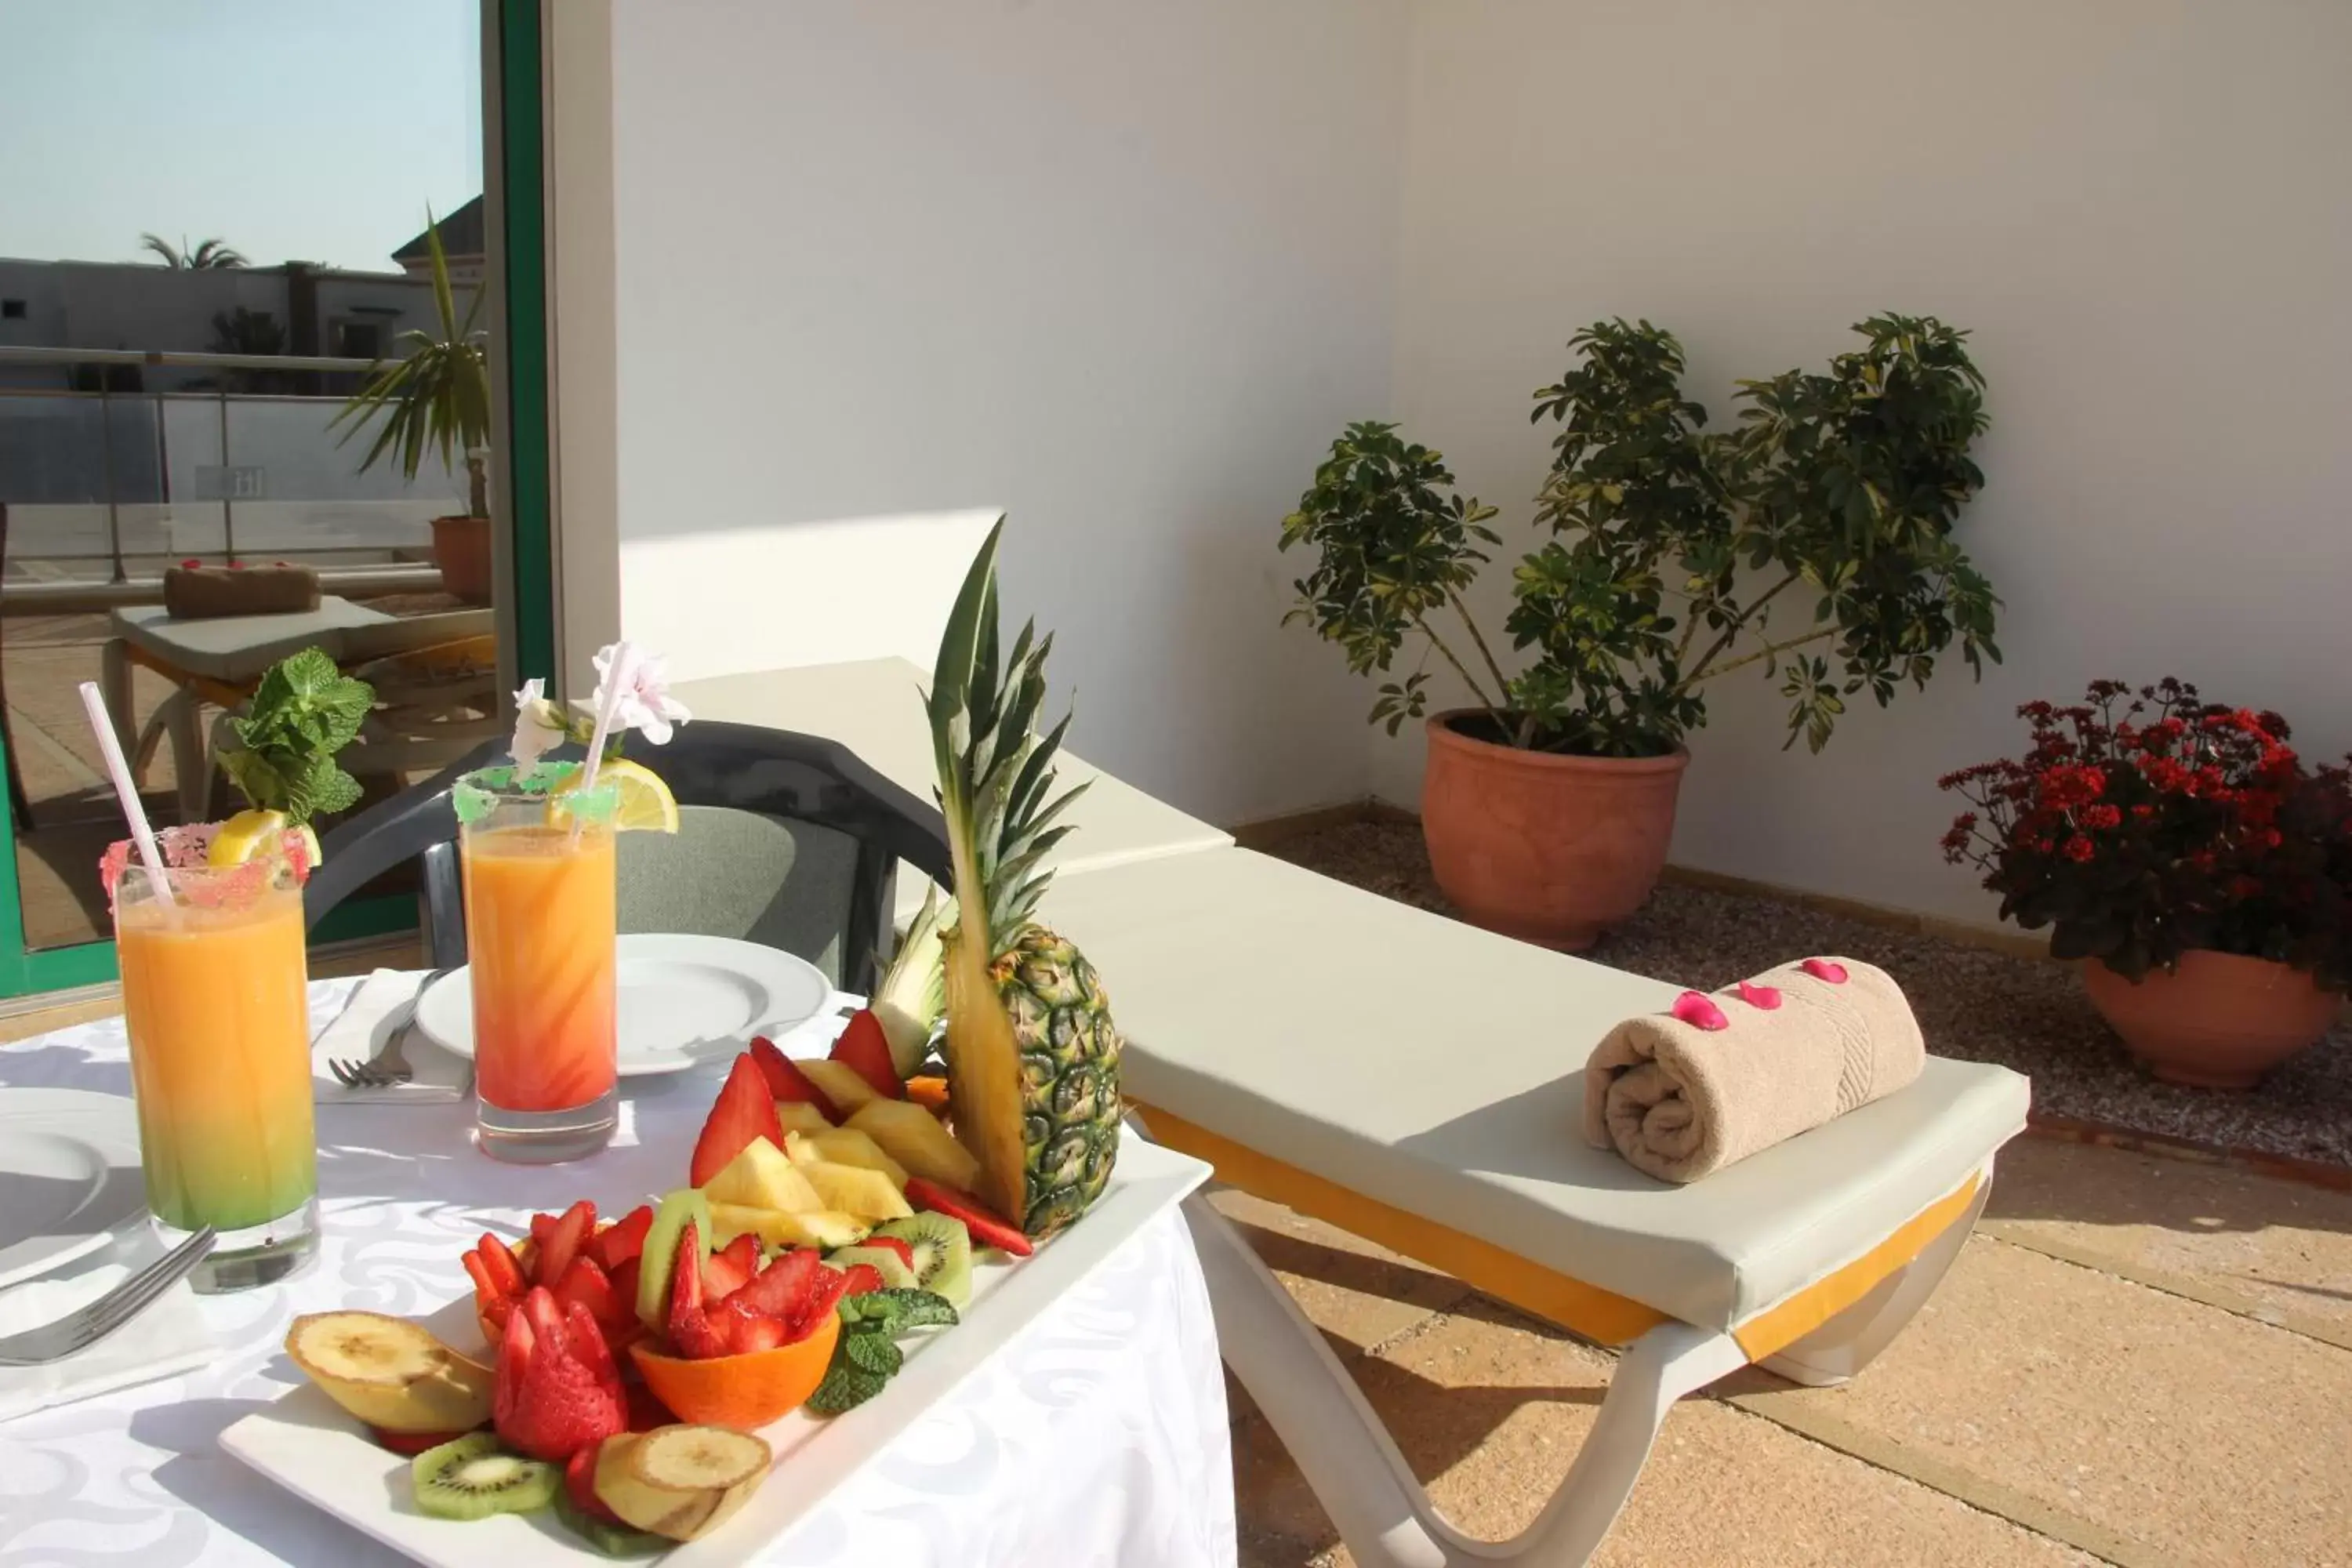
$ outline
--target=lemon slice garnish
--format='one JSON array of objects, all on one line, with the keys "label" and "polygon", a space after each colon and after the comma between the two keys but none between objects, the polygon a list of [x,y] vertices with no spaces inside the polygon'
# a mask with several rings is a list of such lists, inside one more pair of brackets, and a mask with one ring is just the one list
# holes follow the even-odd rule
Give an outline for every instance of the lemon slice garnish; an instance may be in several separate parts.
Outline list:
[{"label": "lemon slice garnish", "polygon": [[[657,831],[675,835],[680,828],[678,804],[664,781],[651,770],[624,758],[604,763],[597,775],[597,788],[609,784],[617,791],[617,805],[611,821],[615,831]],[[549,821],[559,826],[568,823],[571,815],[562,808],[561,793],[550,798]]]},{"label": "lemon slice garnish", "polygon": [[[221,824],[207,849],[207,864],[216,870],[243,865],[263,852],[278,849],[289,827],[285,815],[276,810],[245,810]],[[317,836],[310,826],[305,825],[293,830],[304,840],[311,867],[318,865],[323,855]]]}]

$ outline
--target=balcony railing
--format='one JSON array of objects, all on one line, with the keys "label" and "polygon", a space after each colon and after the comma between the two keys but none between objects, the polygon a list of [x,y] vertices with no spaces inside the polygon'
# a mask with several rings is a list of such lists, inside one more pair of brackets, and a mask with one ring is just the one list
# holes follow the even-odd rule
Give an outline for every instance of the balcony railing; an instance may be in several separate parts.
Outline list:
[{"label": "balcony railing", "polygon": [[[358,465],[373,435],[327,427],[373,361],[336,357],[0,347],[0,508],[5,508],[6,574],[0,582],[0,605],[134,601],[159,594],[162,567],[188,558],[215,562],[298,560],[320,566],[343,584],[398,575],[403,589],[438,582],[424,561],[433,517],[464,510],[466,480],[430,456],[412,483],[388,460],[362,475]],[[24,384],[33,375],[64,369],[74,386]],[[123,385],[134,377],[144,383],[169,377],[180,385]]]}]

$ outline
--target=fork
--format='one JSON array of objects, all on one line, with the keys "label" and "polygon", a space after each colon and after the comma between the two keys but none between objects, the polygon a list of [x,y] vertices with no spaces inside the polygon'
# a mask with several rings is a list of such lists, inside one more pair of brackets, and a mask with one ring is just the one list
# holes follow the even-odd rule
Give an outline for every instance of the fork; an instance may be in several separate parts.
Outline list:
[{"label": "fork", "polygon": [[349,1089],[368,1089],[388,1087],[411,1081],[414,1073],[404,1058],[404,1045],[423,997],[431,986],[453,971],[440,968],[426,975],[387,1031],[385,1046],[366,1059],[330,1059],[328,1065],[336,1079]]},{"label": "fork", "polygon": [[89,1348],[117,1331],[203,1261],[215,1244],[215,1231],[208,1226],[197,1231],[180,1246],[84,1307],[58,1321],[0,1339],[0,1366],[19,1367],[47,1363]]}]

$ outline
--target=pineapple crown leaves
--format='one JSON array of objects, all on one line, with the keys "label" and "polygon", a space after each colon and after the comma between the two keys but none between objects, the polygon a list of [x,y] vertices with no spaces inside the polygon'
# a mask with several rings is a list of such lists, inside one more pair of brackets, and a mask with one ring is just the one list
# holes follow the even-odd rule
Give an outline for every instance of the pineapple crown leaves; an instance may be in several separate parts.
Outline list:
[{"label": "pineapple crown leaves", "polygon": [[314,647],[288,657],[267,671],[249,701],[247,713],[229,723],[238,746],[224,751],[222,764],[253,809],[282,811],[293,825],[304,825],[315,816],[347,809],[361,798],[360,784],[334,762],[335,754],[355,739],[375,700],[373,687],[344,673],[327,654]]},{"label": "pineapple crown leaves", "polygon": [[995,566],[1004,520],[1000,517],[974,560],[945,627],[929,701],[942,805],[953,840],[968,846],[972,864],[959,874],[975,877],[984,894],[992,951],[1001,951],[1028,921],[1051,880],[1051,873],[1038,868],[1045,857],[1073,828],[1055,821],[1087,786],[1085,783],[1053,795],[1054,760],[1072,719],[1068,714],[1041,739],[1034,727],[1045,696],[1045,667],[1053,637],[1035,636],[1034,622],[1023,627],[1008,653],[1001,657]]}]

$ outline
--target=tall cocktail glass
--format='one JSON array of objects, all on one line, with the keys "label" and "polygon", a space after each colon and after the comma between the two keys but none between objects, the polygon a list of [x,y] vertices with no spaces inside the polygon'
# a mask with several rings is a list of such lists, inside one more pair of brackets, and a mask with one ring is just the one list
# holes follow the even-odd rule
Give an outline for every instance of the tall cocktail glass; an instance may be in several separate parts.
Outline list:
[{"label": "tall cocktail glass", "polygon": [[198,826],[162,833],[168,898],[123,845],[109,857],[118,954],[148,1204],[167,1241],[209,1225],[217,1234],[215,1248],[190,1279],[195,1290],[215,1294],[267,1284],[292,1273],[317,1247],[316,1157],[299,849],[271,846],[241,865],[217,869],[205,863],[212,829]]},{"label": "tall cocktail glass", "polygon": [[581,792],[574,763],[541,763],[530,769],[490,768],[467,775],[452,793],[460,824],[481,1148],[496,1158],[520,1163],[551,1163],[582,1157],[607,1144],[616,1122],[616,862],[613,820],[619,794],[608,782]]}]

